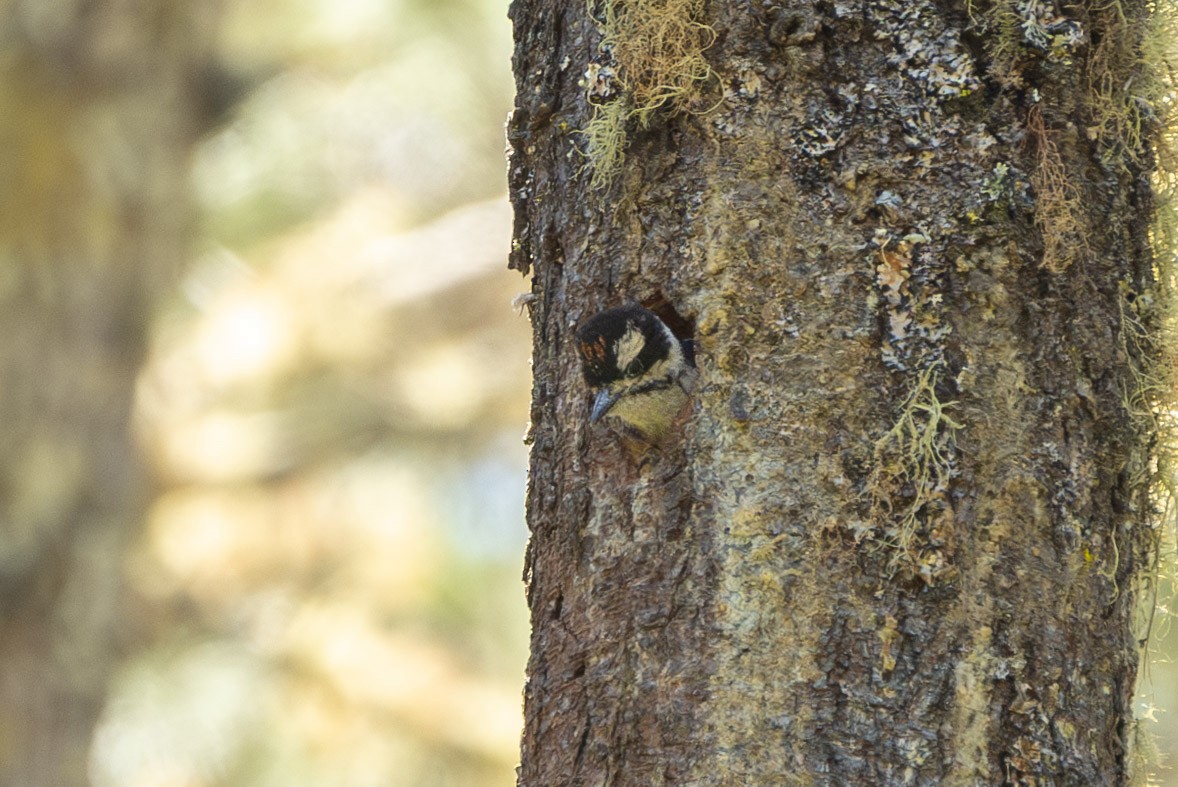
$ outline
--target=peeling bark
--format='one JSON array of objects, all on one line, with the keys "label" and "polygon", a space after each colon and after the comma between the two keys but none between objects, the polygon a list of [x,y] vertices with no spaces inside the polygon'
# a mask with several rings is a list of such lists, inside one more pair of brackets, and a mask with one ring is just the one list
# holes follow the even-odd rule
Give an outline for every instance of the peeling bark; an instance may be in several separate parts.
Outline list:
[{"label": "peeling bark", "polygon": [[[594,190],[578,145],[598,103],[624,99],[626,73],[611,88],[582,78],[612,64],[600,49],[606,8],[546,0],[514,0],[518,102],[509,127],[516,240],[511,266],[533,276],[534,375],[527,587],[533,626],[520,785],[564,784],[1115,784],[1127,782],[1138,643],[1133,627],[1135,589],[1154,533],[1148,494],[1150,434],[1129,404],[1150,352],[1133,339],[1155,331],[1150,141],[1155,128],[1129,116],[1142,98],[1145,3],[1080,3],[1047,15],[1046,4],[842,0],[750,5],[711,3],[701,21],[715,34],[705,56],[715,76],[682,106],[628,124],[624,164],[606,189]],[[676,312],[695,340],[700,374],[693,417],[677,443],[644,457],[634,458],[608,429],[590,426],[572,339],[576,324],[628,298]]]}]

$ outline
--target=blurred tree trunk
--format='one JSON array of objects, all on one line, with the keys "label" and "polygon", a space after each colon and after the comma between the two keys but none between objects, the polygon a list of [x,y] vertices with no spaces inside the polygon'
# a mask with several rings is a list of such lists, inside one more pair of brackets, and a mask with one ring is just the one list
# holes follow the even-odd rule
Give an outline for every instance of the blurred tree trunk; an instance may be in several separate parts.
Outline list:
[{"label": "blurred tree trunk", "polygon": [[89,742],[114,665],[135,624],[121,579],[125,549],[142,524],[149,483],[132,447],[130,416],[136,374],[145,349],[148,315],[154,300],[175,282],[189,240],[190,214],[187,192],[187,155],[200,125],[197,75],[207,54],[214,4],[171,0],[137,3],[16,0],[0,9],[0,131],[4,151],[0,171],[0,505],[0,785],[85,785]]},{"label": "blurred tree trunk", "polygon": [[[1138,641],[1132,618],[1158,525],[1150,504],[1154,359],[1161,300],[1148,233],[1155,213],[1150,183],[1158,121],[1150,105],[1162,87],[1142,55],[1151,23],[1147,3],[884,0],[766,3],[514,0],[517,106],[509,127],[516,236],[512,267],[533,274],[534,376],[527,588],[533,627],[520,781],[521,785],[890,784],[1124,784],[1129,777]],[[577,323],[629,297],[653,306],[696,340],[700,373],[694,415],[679,442],[636,463],[607,428],[592,427],[571,337]],[[664,65],[691,61],[693,45],[708,67],[677,84]],[[625,130],[624,162],[611,174],[611,135]],[[643,116],[666,85],[677,92]]]}]

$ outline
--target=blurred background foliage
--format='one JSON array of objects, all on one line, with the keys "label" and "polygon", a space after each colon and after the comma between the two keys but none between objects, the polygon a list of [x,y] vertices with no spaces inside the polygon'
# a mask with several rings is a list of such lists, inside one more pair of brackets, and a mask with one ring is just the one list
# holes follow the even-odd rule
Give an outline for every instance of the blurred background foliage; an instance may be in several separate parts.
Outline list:
[{"label": "blurred background foliage", "polygon": [[[506,269],[511,220],[506,198],[503,124],[511,105],[510,26],[500,0],[100,0],[8,0],[0,4],[0,247],[3,344],[0,417],[29,428],[5,440],[0,531],[0,785],[147,787],[214,785],[505,785],[514,783],[528,633],[522,583],[530,328],[511,300],[529,284]],[[109,450],[132,434],[141,458]]]},{"label": "blurred background foliage", "polygon": [[162,486],[126,568],[155,615],[153,641],[118,672],[96,734],[90,769],[96,785],[506,785],[514,782],[527,625],[521,582],[530,330],[510,301],[529,285],[505,269],[511,219],[504,193],[503,123],[511,105],[510,30],[504,3],[487,0],[227,0],[214,40],[215,88],[232,94],[232,104],[195,149],[190,172],[200,222],[195,258],[160,311],[137,394],[137,430]]},{"label": "blurred background foliage", "polygon": [[[505,269],[511,218],[505,195],[503,122],[511,104],[510,33],[505,0],[225,0],[221,3],[6,0],[0,6],[0,325],[0,449],[0,785],[95,785],[102,787],[513,785],[528,627],[521,582],[530,329],[510,301],[529,285]],[[1143,688],[1141,707],[1163,750],[1178,751],[1177,701],[1178,673],[1163,655]],[[121,447],[132,432],[140,460]]]}]

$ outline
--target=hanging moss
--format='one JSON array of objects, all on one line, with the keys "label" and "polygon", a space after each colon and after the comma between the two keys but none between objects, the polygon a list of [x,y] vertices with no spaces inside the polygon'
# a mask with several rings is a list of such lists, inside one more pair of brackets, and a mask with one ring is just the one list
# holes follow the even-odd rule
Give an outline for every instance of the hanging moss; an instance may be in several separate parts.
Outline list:
[{"label": "hanging moss", "polygon": [[672,113],[689,110],[702,85],[715,76],[703,55],[715,40],[715,31],[703,21],[704,0],[651,0],[647,2],[628,2],[624,0],[604,0],[601,20],[602,38],[599,49],[610,63],[604,67],[595,63],[587,70],[589,99],[595,113],[583,132],[588,167],[592,173],[592,188],[600,189],[609,185],[624,163],[628,127],[632,122],[647,128],[658,110],[664,109]]}]

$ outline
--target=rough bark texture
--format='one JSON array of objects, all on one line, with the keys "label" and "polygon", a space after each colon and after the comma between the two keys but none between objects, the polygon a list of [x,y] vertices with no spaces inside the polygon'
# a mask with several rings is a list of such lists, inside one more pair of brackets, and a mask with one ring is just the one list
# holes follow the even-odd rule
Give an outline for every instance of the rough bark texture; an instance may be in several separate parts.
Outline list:
[{"label": "rough bark texture", "polygon": [[149,486],[133,450],[130,417],[136,374],[145,347],[150,304],[175,281],[188,239],[187,154],[198,129],[198,77],[213,4],[183,2],[87,3],[16,0],[0,10],[0,132],[4,151],[0,168],[0,521],[0,785],[85,785],[89,741],[121,643],[126,644],[132,616],[121,580],[125,548],[141,524]]},{"label": "rough bark texture", "polygon": [[[532,787],[566,784],[1115,784],[1127,781],[1138,646],[1132,625],[1135,584],[1151,528],[1145,494],[1147,438],[1131,407],[1152,294],[1148,130],[1140,62],[1147,13],[1144,2],[1047,4],[897,0],[707,4],[700,20],[716,34],[705,56],[715,74],[679,112],[659,111],[645,130],[631,120],[624,166],[606,189],[591,192],[578,134],[593,118],[587,90],[602,104],[626,95],[625,84],[599,89],[605,4],[514,0],[518,103],[509,127],[516,234],[513,267],[533,274],[534,373],[527,588],[533,624],[520,783]],[[676,444],[635,462],[608,429],[591,427],[571,337],[578,322],[629,297],[679,315],[696,340],[700,375],[693,416]]]}]

